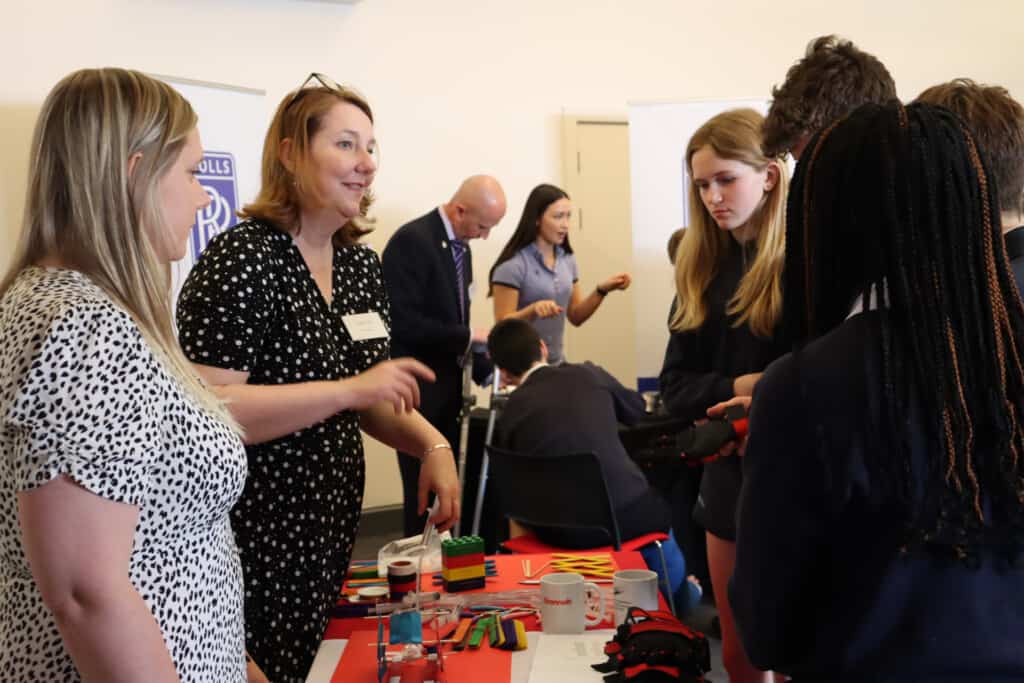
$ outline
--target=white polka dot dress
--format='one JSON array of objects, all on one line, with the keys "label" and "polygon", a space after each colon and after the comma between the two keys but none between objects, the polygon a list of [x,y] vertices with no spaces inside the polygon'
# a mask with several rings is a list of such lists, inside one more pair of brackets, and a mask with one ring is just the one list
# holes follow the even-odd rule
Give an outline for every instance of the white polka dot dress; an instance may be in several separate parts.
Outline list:
[{"label": "white polka dot dress", "polygon": [[151,610],[183,683],[241,683],[245,680],[241,566],[228,514],[242,490],[246,473],[245,452],[240,440],[226,425],[197,406],[155,357],[130,316],[80,272],[30,267],[21,273],[0,302],[0,527],[0,677],[3,683],[80,681],[49,611],[43,603],[26,561],[17,508],[17,493],[66,475],[97,496],[139,507],[139,519],[127,574]]},{"label": "white polka dot dress", "polygon": [[[314,658],[347,569],[361,513],[365,471],[358,413],[345,411],[292,435],[248,447],[249,479],[232,517],[245,571],[246,642],[250,653],[273,683],[302,683]],[[178,324],[183,350],[196,363],[247,372],[250,384],[281,384],[351,377],[388,357],[388,339],[352,341],[341,319],[351,313],[377,312],[389,326],[389,310],[378,256],[368,247],[359,245],[335,249],[332,304],[328,306],[290,236],[260,221],[245,221],[213,240],[184,284],[178,306]]]}]

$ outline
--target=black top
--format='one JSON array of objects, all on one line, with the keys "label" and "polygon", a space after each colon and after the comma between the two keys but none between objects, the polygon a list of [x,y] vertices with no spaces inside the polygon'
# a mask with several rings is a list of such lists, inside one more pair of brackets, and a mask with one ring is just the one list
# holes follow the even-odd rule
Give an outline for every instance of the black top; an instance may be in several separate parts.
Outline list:
[{"label": "black top", "polygon": [[725,313],[740,280],[753,261],[753,241],[745,248],[730,238],[728,252],[704,293],[707,313],[703,324],[696,330],[671,332],[659,381],[662,403],[671,415],[691,420],[705,417],[707,407],[734,397],[733,380],[740,375],[762,371],[773,360],[790,349],[776,334],[771,340],[754,335],[748,325],[733,326],[733,317]]},{"label": "black top", "polygon": [[[273,681],[305,680],[347,569],[362,508],[364,473],[363,447],[358,413],[346,410],[303,430],[275,440],[247,447],[249,474],[242,497],[232,512],[232,522],[242,559],[245,582],[245,616],[248,651]],[[387,338],[352,341],[342,320],[346,314],[376,312],[389,325],[388,303],[377,255],[363,244],[334,250],[332,304],[327,304],[290,236],[261,221],[246,221],[213,239],[186,280],[178,303],[178,322],[181,344],[188,358],[197,363],[249,373],[248,384],[280,384],[350,377],[387,358]]]},{"label": "black top", "polygon": [[1024,294],[1024,226],[1019,226],[1005,233],[1004,238],[1008,255],[1018,288]]},{"label": "black top", "polygon": [[[747,324],[734,326],[734,319],[726,311],[742,277],[754,260],[756,243],[751,240],[745,247],[730,238],[728,250],[704,294],[707,311],[704,323],[698,329],[681,332],[671,331],[663,367],[659,380],[662,403],[669,414],[689,421],[705,417],[708,407],[734,397],[733,382],[737,376],[764,371],[770,362],[790,349],[778,334],[768,339],[754,335]],[[700,495],[693,513],[695,521],[718,538],[732,541],[735,537],[735,509],[742,478],[740,464],[736,458],[723,458],[705,465],[701,481]],[[673,301],[672,314],[677,302]]]},{"label": "black top", "polygon": [[[740,505],[736,563],[729,597],[746,652],[754,666],[790,674],[794,681],[984,681],[1021,680],[1024,675],[1024,572],[986,555],[977,570],[916,551],[901,554],[897,494],[872,475],[864,454],[898,458],[888,424],[881,379],[880,314],[869,311],[855,316],[830,333],[771,365],[758,385],[751,411],[750,437],[743,460],[744,479]],[[922,483],[930,445],[914,409],[907,418],[912,473]]]},{"label": "black top", "polygon": [[[618,436],[618,423],[633,424],[645,415],[643,399],[638,393],[625,388],[612,376],[599,366],[587,363],[540,367],[534,371],[523,384],[511,393],[496,425],[495,445],[523,453],[565,453],[594,452],[601,463],[623,541],[654,532],[667,532],[671,523],[670,512],[666,503],[650,487],[642,471],[627,454]],[[565,530],[535,529],[539,538],[547,543],[564,547],[591,547],[608,543],[607,537],[599,534],[597,538],[584,537],[586,531],[573,530],[569,539]]]}]

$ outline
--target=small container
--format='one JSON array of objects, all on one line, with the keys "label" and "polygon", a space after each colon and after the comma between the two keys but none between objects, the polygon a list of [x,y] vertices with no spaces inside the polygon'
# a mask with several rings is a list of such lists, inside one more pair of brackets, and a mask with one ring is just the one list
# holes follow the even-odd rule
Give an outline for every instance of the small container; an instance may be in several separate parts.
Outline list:
[{"label": "small container", "polygon": [[659,413],[661,406],[660,392],[654,391],[646,391],[641,393],[645,404],[645,411],[651,415],[655,415]]},{"label": "small container", "polygon": [[401,600],[407,593],[416,591],[417,567],[414,561],[406,559],[392,561],[388,565],[388,583],[391,599],[397,601]]},{"label": "small container", "polygon": [[367,586],[357,590],[356,595],[360,603],[369,604],[375,604],[386,601],[390,590],[384,586]]}]

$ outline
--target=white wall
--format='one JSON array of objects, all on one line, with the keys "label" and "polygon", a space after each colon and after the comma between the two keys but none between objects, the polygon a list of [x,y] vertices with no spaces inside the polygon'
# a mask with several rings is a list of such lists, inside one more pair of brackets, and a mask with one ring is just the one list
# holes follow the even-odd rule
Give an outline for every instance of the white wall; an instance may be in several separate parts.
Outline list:
[{"label": "white wall", "polygon": [[[814,35],[838,31],[881,58],[893,73],[903,97],[910,98],[932,83],[963,75],[1004,85],[1024,97],[1024,72],[1019,69],[1020,27],[1024,22],[1024,4],[1016,0],[983,0],[968,6],[958,0],[865,0],[855,3],[823,3],[818,0],[734,0],[717,4],[662,0],[366,0],[352,7],[294,0],[8,0],[0,9],[0,124],[0,164],[5,170],[0,188],[0,268],[6,265],[21,210],[28,139],[35,113],[49,88],[65,73],[83,66],[118,65],[159,73],[263,88],[272,104],[316,69],[366,92],[376,112],[384,162],[377,180],[379,228],[369,242],[380,248],[397,225],[444,200],[463,176],[482,171],[499,175],[510,199],[510,212],[490,242],[475,247],[476,278],[481,279],[516,220],[527,191],[540,180],[559,180],[558,118],[562,112],[626,114],[626,101],[765,96]],[[370,449],[367,506],[398,502],[397,469],[389,452]],[[476,320],[490,319],[489,301],[474,303]]]}]

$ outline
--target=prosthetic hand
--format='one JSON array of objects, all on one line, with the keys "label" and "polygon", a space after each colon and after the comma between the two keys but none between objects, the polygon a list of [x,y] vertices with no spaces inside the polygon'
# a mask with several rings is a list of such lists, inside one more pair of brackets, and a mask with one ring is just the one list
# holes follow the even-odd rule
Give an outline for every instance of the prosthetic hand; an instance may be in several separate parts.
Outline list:
[{"label": "prosthetic hand", "polygon": [[748,429],[747,414],[744,405],[733,405],[727,407],[723,416],[689,428],[678,435],[676,444],[683,460],[697,464],[712,458],[729,442],[738,440],[746,436]]}]

